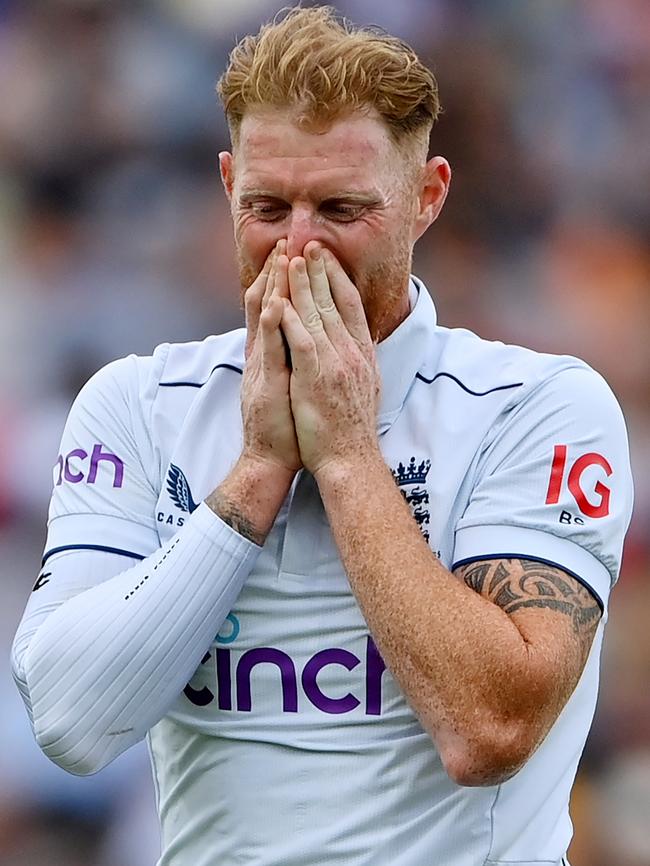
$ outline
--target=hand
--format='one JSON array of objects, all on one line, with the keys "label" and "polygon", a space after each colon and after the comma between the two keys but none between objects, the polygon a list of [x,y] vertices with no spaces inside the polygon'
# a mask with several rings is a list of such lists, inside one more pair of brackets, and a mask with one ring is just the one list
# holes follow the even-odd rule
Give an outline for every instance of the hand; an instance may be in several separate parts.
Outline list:
[{"label": "hand", "polygon": [[359,294],[333,254],[314,241],[305,246],[304,256],[294,257],[288,266],[289,300],[283,300],[282,329],[287,340],[291,356],[290,398],[302,463],[316,476],[327,465],[367,459],[379,455],[376,427],[380,390],[380,378],[374,347]]},{"label": "hand", "polygon": [[241,404],[244,438],[243,456],[277,466],[294,473],[302,466],[290,404],[289,393],[290,374],[280,323],[283,313],[283,298],[288,297],[287,267],[278,267],[279,259],[286,249],[286,241],[280,241],[271,253],[258,277],[247,291],[245,297],[247,329],[246,359],[241,390]]}]

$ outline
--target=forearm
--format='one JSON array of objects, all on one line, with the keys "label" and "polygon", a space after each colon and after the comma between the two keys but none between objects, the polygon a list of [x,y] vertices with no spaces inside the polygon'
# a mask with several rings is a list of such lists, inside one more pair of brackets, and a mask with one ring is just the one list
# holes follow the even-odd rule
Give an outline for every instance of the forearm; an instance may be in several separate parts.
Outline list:
[{"label": "forearm", "polygon": [[478,595],[450,573],[431,553],[379,452],[363,462],[364,497],[357,497],[359,467],[329,464],[317,479],[330,523],[354,592],[383,657],[451,770],[458,754],[481,756],[488,744],[503,742],[516,755],[521,719],[527,719],[546,698],[536,686],[535,653],[510,618],[500,608]]},{"label": "forearm", "polygon": [[[236,599],[260,551],[201,506],[172,541],[139,564],[57,605],[56,573],[40,596],[33,596],[14,643],[14,673],[29,710],[38,744],[52,760],[73,773],[84,774],[96,771],[142,737],[166,713],[192,675]],[[33,633],[29,632],[42,607],[45,617]]]},{"label": "forearm", "polygon": [[206,498],[206,505],[225,522],[241,535],[259,546],[263,544],[288,493],[296,473],[279,464],[242,454],[232,470],[215,491]]}]

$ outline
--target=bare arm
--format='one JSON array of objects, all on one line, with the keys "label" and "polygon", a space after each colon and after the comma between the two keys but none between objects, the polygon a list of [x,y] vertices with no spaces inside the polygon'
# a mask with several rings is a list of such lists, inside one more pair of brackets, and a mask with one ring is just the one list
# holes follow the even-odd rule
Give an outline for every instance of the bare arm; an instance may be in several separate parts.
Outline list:
[{"label": "bare arm", "polygon": [[[558,570],[508,561],[477,563],[455,576],[436,559],[425,542],[380,453],[375,429],[379,384],[375,355],[358,293],[331,254],[315,255],[314,244],[307,244],[304,258],[294,258],[288,267],[291,296],[281,323],[292,354],[291,399],[301,457],[316,479],[350,583],[384,659],[434,741],[451,778],[464,785],[494,784],[508,778],[522,766],[550,729],[580,676],[599,617],[598,608],[579,582]],[[364,477],[364,497],[357,496],[358,477]]]},{"label": "bare arm", "polygon": [[495,784],[516,773],[542,741],[574,689],[583,668],[600,616],[600,609],[590,593],[576,579],[556,568],[527,560],[490,560],[465,565],[453,575],[432,555],[390,475],[378,458],[370,473],[367,460],[362,468],[369,492],[362,502],[354,493],[360,467],[331,467],[317,479],[349,580],[382,655],[437,747],[450,776],[461,785]]}]

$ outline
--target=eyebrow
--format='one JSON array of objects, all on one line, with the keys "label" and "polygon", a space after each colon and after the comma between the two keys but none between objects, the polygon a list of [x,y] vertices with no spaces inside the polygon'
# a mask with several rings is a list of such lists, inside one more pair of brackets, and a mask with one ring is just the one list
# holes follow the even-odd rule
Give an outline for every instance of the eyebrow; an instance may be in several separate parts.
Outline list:
[{"label": "eyebrow", "polygon": [[[363,192],[347,190],[342,190],[322,198],[320,202],[333,201],[348,201],[354,203],[368,203],[374,201],[379,200],[380,196],[374,191]],[[253,189],[242,192],[239,196],[239,201],[246,202],[261,198],[265,198],[284,201],[283,196],[269,190],[259,189]]]}]

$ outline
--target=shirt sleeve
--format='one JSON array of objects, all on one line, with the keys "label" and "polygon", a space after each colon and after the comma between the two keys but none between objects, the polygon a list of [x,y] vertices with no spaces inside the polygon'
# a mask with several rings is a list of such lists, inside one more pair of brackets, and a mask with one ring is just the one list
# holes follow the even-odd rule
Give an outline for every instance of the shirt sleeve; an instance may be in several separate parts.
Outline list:
[{"label": "shirt sleeve", "polygon": [[80,547],[123,553],[137,559],[148,555],[160,545],[154,517],[155,504],[158,496],[155,479],[157,464],[151,433],[150,412],[164,356],[160,351],[151,358],[128,357],[112,363],[101,370],[85,385],[73,405],[63,433],[60,451],[53,473],[54,488],[50,506],[45,559],[57,552]]},{"label": "shirt sleeve", "polygon": [[527,558],[545,561],[563,568],[589,587],[605,609],[611,587],[616,580],[620,569],[624,536],[631,516],[633,494],[626,427],[619,405],[603,378],[585,365],[566,368],[540,383],[521,403],[515,406],[492,428],[478,462],[476,482],[465,511],[456,527],[453,569],[470,561],[491,558]]},{"label": "shirt sleeve", "polygon": [[132,368],[120,361],[99,373],[81,393],[73,408],[63,436],[62,458],[57,464],[45,561],[12,646],[12,669],[40,747],[55,763],[80,776],[97,771],[146,734],[165,714],[192,675],[234,603],[261,549],[238,534],[202,503],[173,538],[162,548],[152,520],[157,491],[144,466],[152,459],[152,446],[128,399]]}]

